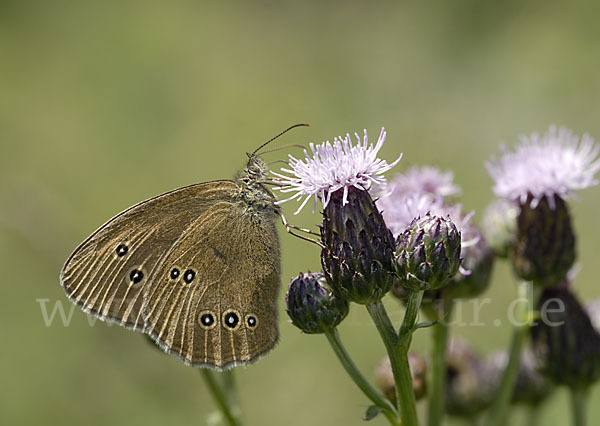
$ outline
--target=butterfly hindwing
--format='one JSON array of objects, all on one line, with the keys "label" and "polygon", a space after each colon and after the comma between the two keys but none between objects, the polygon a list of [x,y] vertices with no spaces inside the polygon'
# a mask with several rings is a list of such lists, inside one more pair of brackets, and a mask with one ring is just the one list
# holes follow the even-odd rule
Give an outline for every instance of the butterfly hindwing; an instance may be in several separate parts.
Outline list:
[{"label": "butterfly hindwing", "polygon": [[277,329],[276,312],[278,288],[280,283],[279,246],[274,220],[259,220],[246,213],[243,203],[224,201],[212,205],[190,225],[186,234],[180,238],[158,268],[155,277],[155,285],[145,288],[143,314],[149,335],[166,351],[176,355],[187,364],[221,369],[253,361],[272,347],[277,342]]},{"label": "butterfly hindwing", "polygon": [[61,283],[70,299],[86,311],[104,319],[115,321],[132,328],[144,330],[145,326],[141,313],[144,290],[154,285],[154,276],[162,260],[185,233],[188,227],[214,203],[230,199],[236,188],[235,183],[230,181],[217,181],[188,186],[158,196],[133,206],[115,217],[100,228],[79,246],[68,259],[60,274]]}]

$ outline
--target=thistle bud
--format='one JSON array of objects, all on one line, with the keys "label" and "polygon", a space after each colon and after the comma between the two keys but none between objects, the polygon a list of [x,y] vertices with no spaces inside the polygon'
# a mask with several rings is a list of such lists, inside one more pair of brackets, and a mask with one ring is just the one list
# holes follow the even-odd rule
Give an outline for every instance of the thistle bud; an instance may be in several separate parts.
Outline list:
[{"label": "thistle bud", "polygon": [[286,296],[286,306],[288,315],[291,319],[293,324],[304,332],[310,334],[322,333],[335,327],[346,317],[349,311],[348,302],[335,296],[327,284],[325,277],[322,273],[310,273],[304,274],[302,273],[291,281]]},{"label": "thistle bud", "polygon": [[504,199],[498,199],[490,204],[485,210],[483,218],[483,232],[486,240],[493,250],[495,255],[502,258],[507,258],[509,250],[513,243],[516,237],[517,219],[519,208],[517,204],[511,201]]},{"label": "thistle bud", "polygon": [[530,198],[521,205],[521,209],[517,219],[517,230],[516,241],[511,248],[510,255],[514,270],[519,277],[545,287],[556,285],[564,279],[575,261],[575,237],[572,227],[568,207],[564,200],[556,195],[551,198],[543,197],[535,207],[531,206]]},{"label": "thistle bud", "polygon": [[446,395],[446,409],[449,414],[465,418],[470,418],[482,412],[492,401],[493,395],[485,385],[485,375],[482,360],[465,341],[455,338],[449,342],[446,356],[447,366]]},{"label": "thistle bud", "polygon": [[[520,358],[519,368],[511,403],[516,404],[520,403],[535,406],[544,401],[554,391],[554,387],[550,380],[539,372],[535,357],[531,350],[522,351]],[[484,374],[486,386],[490,393],[495,394],[498,390],[500,386],[501,380],[508,363],[508,353],[504,351],[500,351],[492,354],[485,359],[484,364]]]},{"label": "thistle bud", "polygon": [[328,281],[336,293],[346,300],[362,304],[368,304],[378,301],[389,291],[394,279],[393,253],[394,249],[394,239],[368,192],[351,186],[347,192],[347,199],[344,203],[344,189],[331,193],[331,198],[323,213],[323,225],[321,229],[322,241],[324,245],[321,254],[321,262]]},{"label": "thistle bud", "polygon": [[[408,358],[412,382],[416,400],[423,398],[426,393],[426,377],[427,367],[426,360],[422,357],[412,352],[408,352]],[[376,383],[386,397],[395,404],[396,402],[395,382],[389,358],[385,357],[376,368]]]},{"label": "thistle bud", "polygon": [[479,230],[474,224],[468,223],[462,228],[462,240],[468,242],[472,242],[461,249],[462,262],[461,264],[466,273],[457,273],[443,290],[445,294],[452,298],[471,298],[476,297],[486,290],[490,282],[490,278],[495,258],[493,250],[489,246]]},{"label": "thistle bud", "polygon": [[577,299],[565,285],[554,288],[545,288],[536,307],[541,312],[541,318],[531,330],[533,348],[542,372],[556,383],[566,385],[572,388],[584,388],[590,385],[600,378],[600,336],[593,326],[589,316]]},{"label": "thistle bud", "polygon": [[448,218],[428,215],[414,219],[399,238],[396,248],[396,269],[402,285],[413,290],[434,290],[443,287],[457,272],[460,266],[461,242],[461,235],[452,221]]}]

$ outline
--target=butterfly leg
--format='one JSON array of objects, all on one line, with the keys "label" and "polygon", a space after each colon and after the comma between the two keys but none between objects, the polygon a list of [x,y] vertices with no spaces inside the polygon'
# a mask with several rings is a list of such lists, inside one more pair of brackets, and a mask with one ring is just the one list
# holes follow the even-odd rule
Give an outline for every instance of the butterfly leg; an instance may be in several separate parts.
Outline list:
[{"label": "butterfly leg", "polygon": [[320,248],[325,248],[322,242],[318,241],[318,240],[301,235],[294,232],[296,230],[314,235],[318,236],[320,235],[307,229],[302,228],[289,224],[282,212],[280,215],[282,222],[285,227],[287,232],[292,235],[299,238],[309,242],[317,244]]}]

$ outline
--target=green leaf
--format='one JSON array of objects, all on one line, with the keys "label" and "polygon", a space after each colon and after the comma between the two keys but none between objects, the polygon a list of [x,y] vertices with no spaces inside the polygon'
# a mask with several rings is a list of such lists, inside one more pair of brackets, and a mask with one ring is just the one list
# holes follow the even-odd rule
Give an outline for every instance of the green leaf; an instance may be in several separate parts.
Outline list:
[{"label": "green leaf", "polygon": [[440,321],[436,320],[435,321],[427,322],[421,322],[417,324],[413,327],[413,331],[423,328],[428,328],[436,325]]},{"label": "green leaf", "polygon": [[371,420],[381,413],[382,409],[381,407],[374,405],[370,405],[366,411],[365,415],[364,420],[368,421]]}]

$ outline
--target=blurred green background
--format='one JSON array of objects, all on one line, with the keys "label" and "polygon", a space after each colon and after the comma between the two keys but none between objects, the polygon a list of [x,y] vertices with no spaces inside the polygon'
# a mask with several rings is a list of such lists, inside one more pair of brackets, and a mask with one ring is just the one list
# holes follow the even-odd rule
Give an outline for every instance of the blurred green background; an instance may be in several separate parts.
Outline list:
[{"label": "blurred green background", "polygon": [[[60,267],[77,244],[110,217],[137,201],[189,183],[232,177],[244,163],[246,153],[293,122],[310,122],[311,128],[298,129],[282,138],[279,144],[316,142],[367,128],[374,140],[384,125],[389,138],[380,155],[389,160],[405,152],[397,172],[413,164],[432,164],[455,171],[456,181],[464,188],[464,208],[479,211],[492,199],[491,182],[483,166],[502,140],[512,144],[519,134],[546,129],[551,122],[599,137],[600,64],[597,2],[523,1],[336,2],[52,1],[0,1],[0,262],[3,275],[0,300],[2,388],[0,419],[3,424],[53,424],[204,425],[214,406],[198,372],[151,348],[141,335],[91,320],[75,307],[68,327],[58,317],[46,328],[40,303],[50,312],[58,302],[70,314],[71,307],[57,281]],[[360,424],[367,402],[341,369],[323,336],[305,336],[288,323],[281,291],[281,341],[274,351],[254,366],[237,369],[244,413],[250,425]],[[600,230],[597,225],[600,187],[584,191],[573,205],[582,270],[574,286],[586,300],[600,296],[596,271],[600,258]],[[509,269],[500,263],[487,295],[494,301],[480,312],[485,326],[460,327],[453,332],[466,337],[484,354],[506,345],[510,337],[505,312],[515,293]],[[363,308],[356,305],[339,330],[355,360],[369,378],[385,351]],[[319,270],[318,249],[282,233],[284,286],[298,271]],[[567,393],[558,392],[545,407],[542,425],[568,424]],[[600,391],[592,394],[590,424],[600,423]],[[430,334],[426,329],[415,336],[414,350],[426,354]],[[305,227],[320,221],[307,210],[292,221]],[[397,320],[402,312],[394,300],[386,301]],[[286,150],[267,155],[268,160],[285,159]],[[509,424],[525,423],[520,409]],[[285,205],[288,218],[297,206]],[[494,327],[493,319],[503,319],[502,327]]]}]

